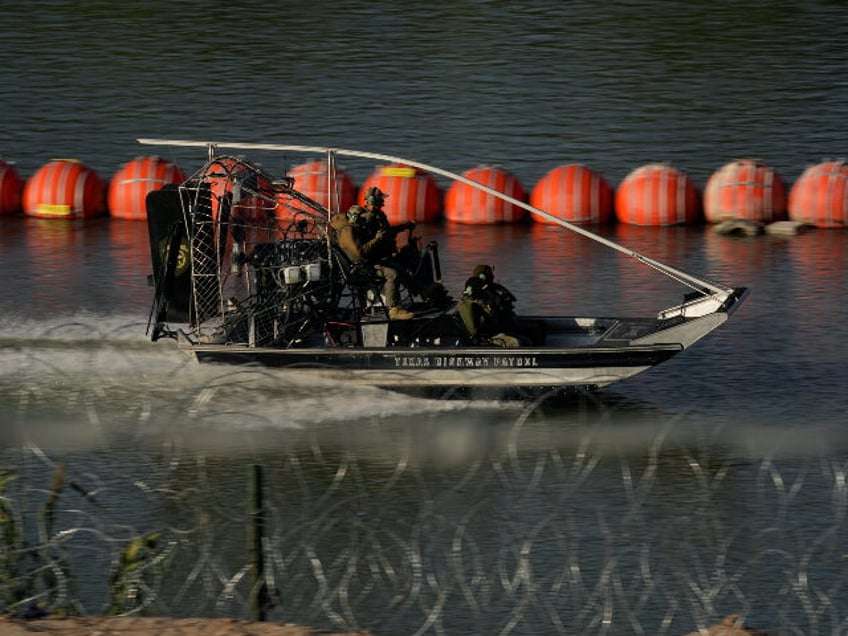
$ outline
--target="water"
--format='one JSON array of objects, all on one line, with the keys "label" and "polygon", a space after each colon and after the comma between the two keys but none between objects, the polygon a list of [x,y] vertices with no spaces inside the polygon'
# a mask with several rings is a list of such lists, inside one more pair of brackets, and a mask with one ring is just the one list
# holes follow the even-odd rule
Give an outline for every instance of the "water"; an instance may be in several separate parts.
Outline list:
[{"label": "water", "polygon": [[[144,338],[150,299],[145,227],[104,218],[75,223],[0,219],[0,260],[8,281],[0,291],[0,436],[7,464],[25,474],[20,493],[40,502],[57,460],[98,505],[64,494],[63,522],[82,531],[68,544],[86,612],[103,611],[116,544],[135,534],[167,529],[177,538],[158,554],[171,566],[152,613],[246,615],[243,496],[246,467],[257,462],[267,471],[279,605],[273,618],[335,627],[357,625],[392,632],[547,632],[558,623],[575,633],[684,633],[730,611],[742,611],[763,628],[808,634],[843,631],[848,601],[839,582],[844,514],[846,281],[848,241],[842,232],[817,231],[789,239],[720,237],[703,228],[606,228],[604,234],[661,261],[753,291],[729,323],[688,352],[640,377],[571,404],[515,404],[480,395],[466,401],[415,398],[378,390],[307,386],[265,371],[195,366],[168,345]],[[0,153],[26,177],[53,157],[77,157],[108,179],[125,160],[152,152],[134,139],[156,137],[329,145],[397,154],[459,172],[483,162],[507,166],[529,188],[548,170],[566,161],[586,163],[615,183],[644,162],[670,161],[702,185],[713,171],[735,157],[759,157],[791,182],[808,164],[845,155],[847,11],[836,2],[742,6],[732,2],[514,3],[475,1],[427,4],[187,2],[18,3],[5,8],[0,53],[4,123]],[[454,292],[477,262],[491,262],[526,310],[591,314],[642,313],[678,301],[680,290],[630,260],[550,226],[481,228],[445,225],[420,228],[426,239],[438,239],[448,285]],[[191,171],[203,162],[202,152],[168,147],[151,149]],[[258,153],[256,158],[277,174],[303,158]],[[346,167],[360,184],[375,165],[351,161]]]}]

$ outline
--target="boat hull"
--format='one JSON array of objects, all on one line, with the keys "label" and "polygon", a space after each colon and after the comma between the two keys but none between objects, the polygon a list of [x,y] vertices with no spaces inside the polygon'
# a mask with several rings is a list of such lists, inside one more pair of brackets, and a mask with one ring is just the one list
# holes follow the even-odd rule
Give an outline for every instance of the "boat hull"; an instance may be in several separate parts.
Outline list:
[{"label": "boat hull", "polygon": [[296,372],[299,379],[313,378],[362,385],[397,387],[573,387],[599,388],[633,376],[667,360],[684,349],[681,344],[659,344],[645,346],[601,347],[586,349],[511,349],[489,348],[439,349],[400,348],[384,349],[281,349],[228,345],[184,345],[199,361],[280,368]]}]

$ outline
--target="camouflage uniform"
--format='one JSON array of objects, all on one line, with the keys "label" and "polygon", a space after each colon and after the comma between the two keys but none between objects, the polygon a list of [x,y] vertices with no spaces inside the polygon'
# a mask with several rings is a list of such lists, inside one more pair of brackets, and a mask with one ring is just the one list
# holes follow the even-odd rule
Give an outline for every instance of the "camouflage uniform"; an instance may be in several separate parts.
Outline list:
[{"label": "camouflage uniform", "polygon": [[474,269],[472,277],[467,280],[463,297],[459,304],[458,311],[468,332],[476,339],[483,339],[505,347],[543,343],[545,337],[544,326],[537,321],[519,318],[514,310],[516,298],[506,287],[494,281],[494,272],[492,267],[487,265],[479,265]]},{"label": "camouflage uniform", "polygon": [[518,339],[504,332],[500,313],[494,305],[483,281],[479,277],[473,276],[466,281],[465,289],[458,305],[458,313],[467,331],[476,343],[489,343],[508,348],[518,347],[520,343]]}]

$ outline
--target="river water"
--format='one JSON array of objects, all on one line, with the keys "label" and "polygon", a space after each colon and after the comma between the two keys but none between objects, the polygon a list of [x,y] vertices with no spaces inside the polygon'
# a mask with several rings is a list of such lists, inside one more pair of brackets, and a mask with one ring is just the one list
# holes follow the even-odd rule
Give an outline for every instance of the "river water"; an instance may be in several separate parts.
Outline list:
[{"label": "river water", "polygon": [[[25,519],[36,516],[57,463],[64,462],[66,484],[48,561],[69,564],[83,612],[103,612],[109,604],[108,581],[124,541],[154,531],[168,537],[151,550],[147,613],[247,616],[249,585],[244,577],[247,475],[254,465],[265,471],[269,568],[276,604],[269,617],[327,627],[372,629],[376,633],[685,633],[735,611],[775,633],[843,633],[848,619],[848,592],[843,583],[845,506],[848,238],[840,231],[812,231],[793,238],[721,238],[707,228],[606,227],[599,232],[653,258],[752,292],[729,322],[687,353],[619,386],[566,403],[514,403],[483,394],[464,400],[423,399],[378,390],[282,383],[273,373],[194,366],[166,342],[148,343],[145,333],[151,295],[144,224],[106,219],[70,223],[5,217],[0,222],[0,263],[8,278],[0,293],[0,416],[4,466],[22,476],[7,492]],[[791,183],[810,164],[844,155],[848,114],[848,13],[841,3],[627,2],[302,2],[58,2],[36,1],[5,6],[0,41],[3,120],[0,154],[26,177],[53,157],[77,157],[108,179],[125,161],[144,154],[162,154],[190,172],[205,158],[194,150],[137,145],[139,137],[326,145],[399,155],[459,172],[484,162],[504,165],[528,187],[559,163],[583,162],[614,184],[643,163],[665,161],[688,172],[701,187],[714,170],[736,157],[758,157]],[[438,239],[448,286],[455,292],[477,262],[491,262],[524,311],[586,314],[646,313],[678,301],[681,290],[637,263],[554,226],[476,227],[445,224],[419,227],[424,239]],[[278,173],[303,158],[257,154],[254,158]],[[345,166],[359,184],[376,166],[352,162]]]}]

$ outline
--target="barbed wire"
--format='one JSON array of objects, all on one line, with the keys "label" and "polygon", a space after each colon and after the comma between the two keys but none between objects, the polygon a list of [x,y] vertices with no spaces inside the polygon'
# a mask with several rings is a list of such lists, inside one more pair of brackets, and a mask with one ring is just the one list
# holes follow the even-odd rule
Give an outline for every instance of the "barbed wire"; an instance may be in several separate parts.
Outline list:
[{"label": "barbed wire", "polygon": [[7,340],[0,352],[0,397],[5,414],[0,486],[0,601],[5,612],[20,613],[260,617],[341,630],[418,634],[683,634],[710,626],[734,611],[770,633],[811,635],[848,632],[848,587],[845,583],[846,458],[838,445],[816,452],[784,445],[741,446],[722,430],[705,430],[686,413],[668,413],[614,394],[588,393],[557,401],[545,394],[525,401],[427,399],[374,390],[300,384],[269,370],[196,366],[166,344],[143,343],[143,326],[115,317],[99,327],[49,324],[35,337]]}]

